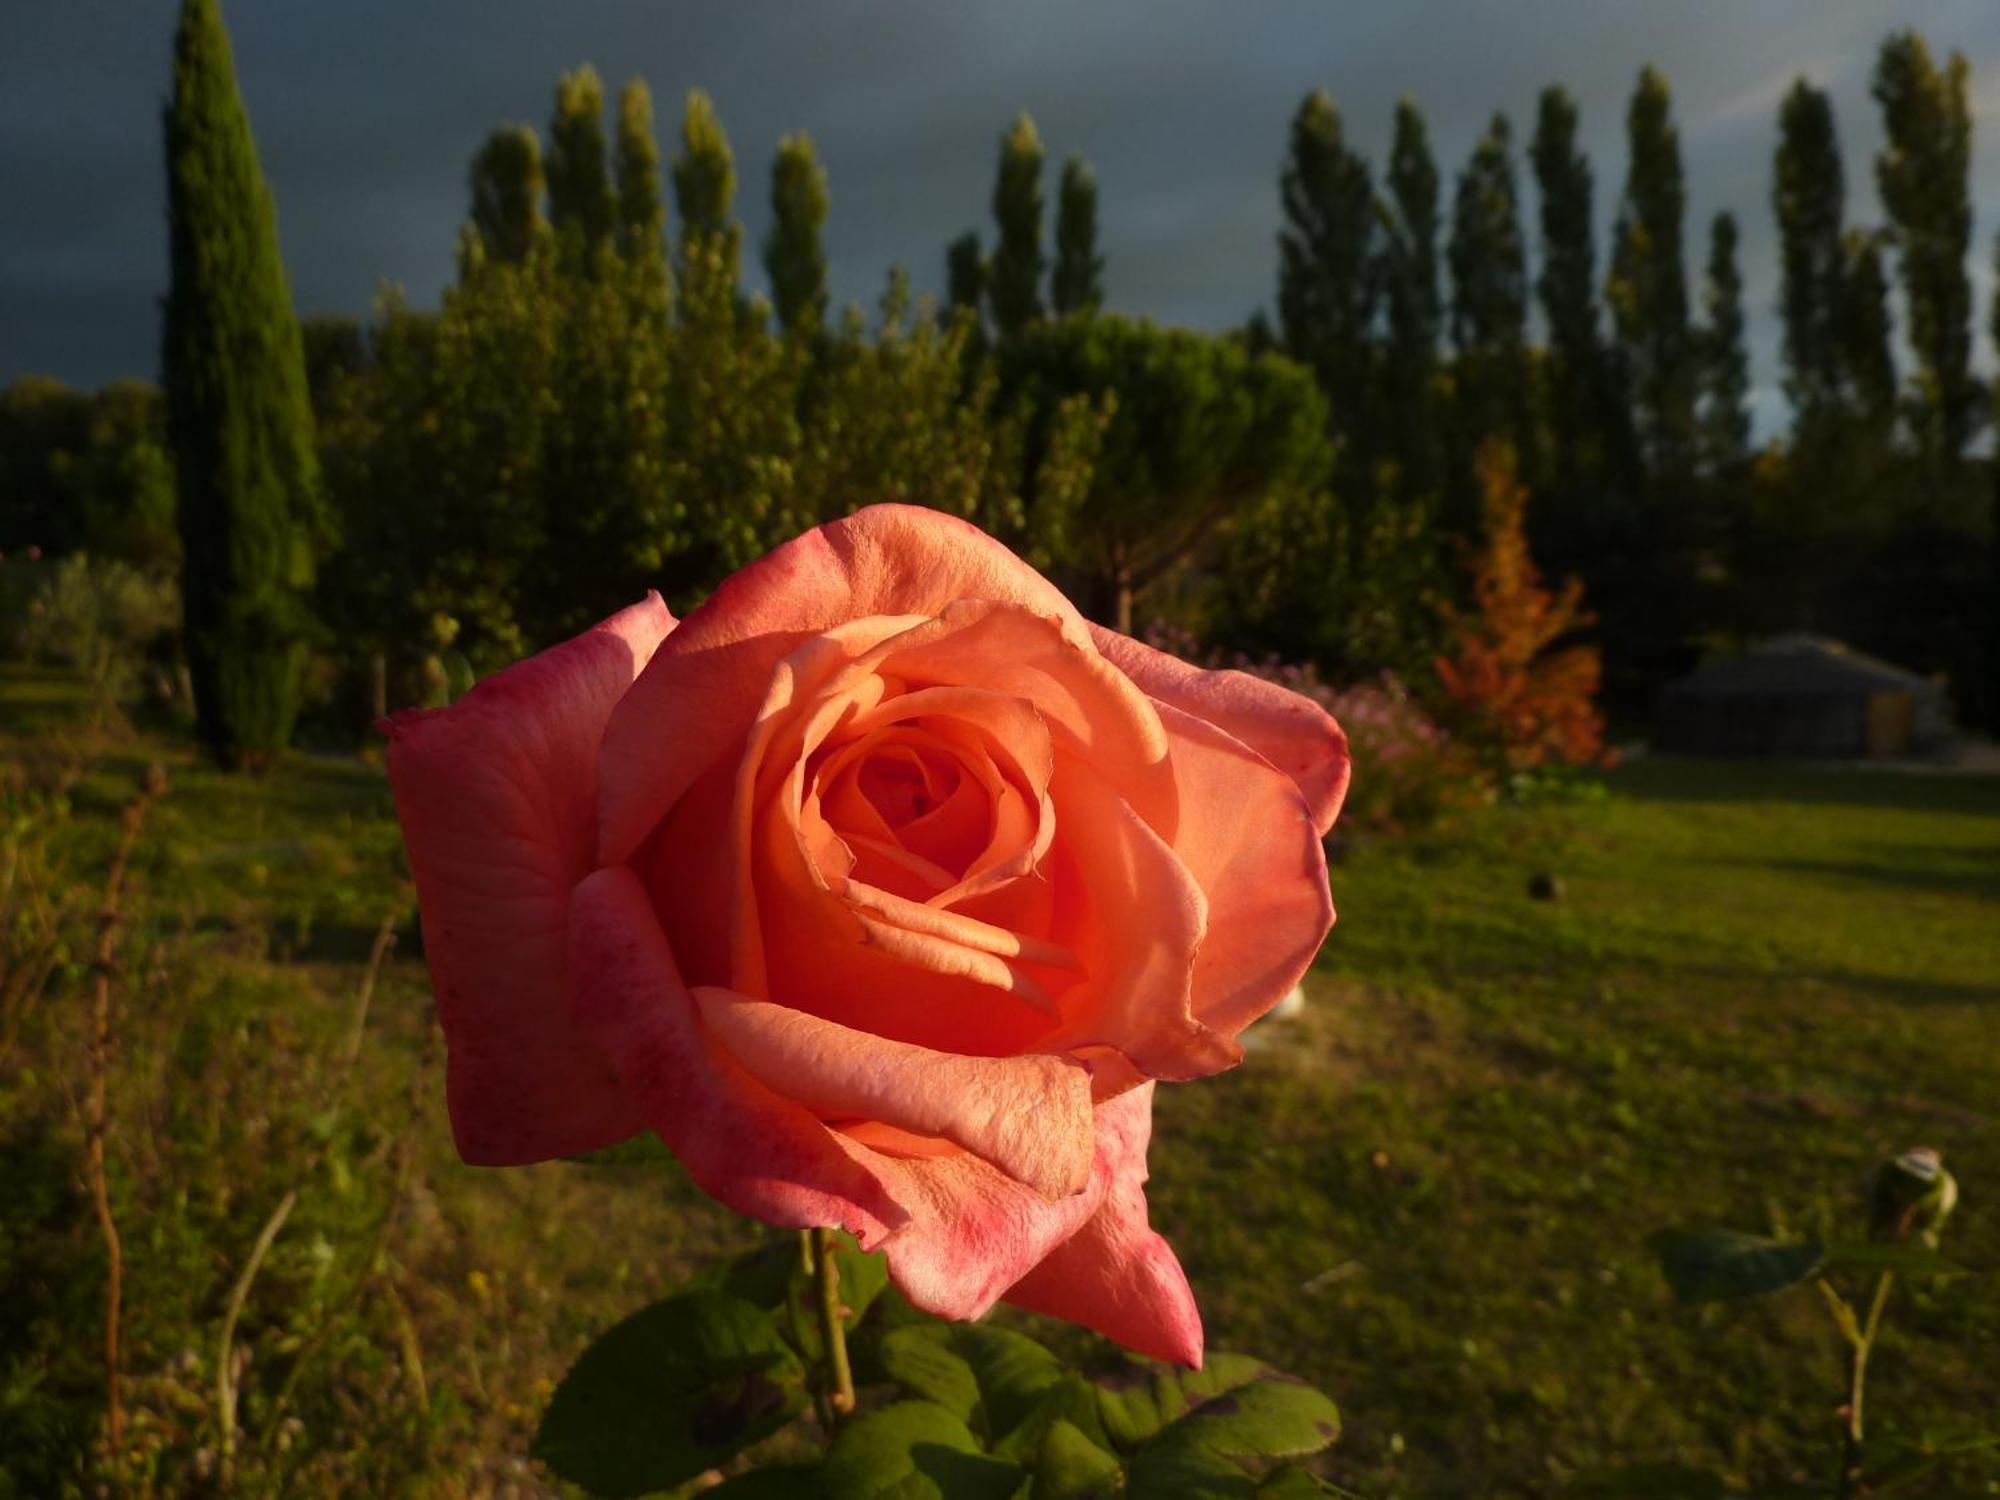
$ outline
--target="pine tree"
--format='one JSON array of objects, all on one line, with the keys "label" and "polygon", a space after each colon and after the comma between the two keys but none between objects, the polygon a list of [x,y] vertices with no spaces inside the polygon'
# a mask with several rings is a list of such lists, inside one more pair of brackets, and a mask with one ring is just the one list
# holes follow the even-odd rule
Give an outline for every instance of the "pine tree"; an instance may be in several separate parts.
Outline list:
[{"label": "pine tree", "polygon": [[1948,466],[1959,463],[1972,433],[1982,424],[1981,387],[1971,370],[1971,292],[1966,267],[1972,217],[1968,181],[1972,126],[1968,94],[1969,66],[1956,52],[1942,71],[1936,66],[1923,39],[1912,30],[1888,37],[1879,55],[1872,91],[1883,112],[1886,145],[1876,163],[1878,189],[1898,239],[1911,344],[1917,356],[1917,383],[1913,401],[1921,444],[1929,457]]},{"label": "pine tree", "polygon": [[1793,408],[1798,447],[1816,446],[1840,418],[1842,373],[1838,327],[1841,315],[1842,234],[1844,177],[1830,96],[1801,79],[1795,83],[1779,109],[1780,137],[1774,160],[1772,200],[1781,240],[1782,295],[1787,394]]},{"label": "pine tree", "polygon": [[947,299],[951,307],[970,310],[977,316],[985,294],[986,266],[976,231],[968,231],[951,242],[947,248]]},{"label": "pine tree", "polygon": [[1004,341],[1044,315],[1041,283],[1046,264],[1042,246],[1043,212],[1042,173],[1045,153],[1031,117],[1021,114],[1002,138],[992,206],[998,232],[997,244],[987,272],[987,294],[997,336]]},{"label": "pine tree", "polygon": [[539,140],[530,126],[512,126],[493,131],[474,160],[470,171],[471,221],[488,260],[515,263],[525,261],[548,231],[542,208],[545,185]]},{"label": "pine tree", "polygon": [[682,232],[680,251],[684,309],[690,317],[732,318],[740,268],[741,226],[733,217],[735,178],[733,152],[708,94],[698,89],[689,92],[684,112],[680,148],[672,167],[676,205]]},{"label": "pine tree", "polygon": [[1056,235],[1057,255],[1051,282],[1051,303],[1056,316],[1095,311],[1102,305],[1104,259],[1097,253],[1097,186],[1093,171],[1080,156],[1072,156],[1065,164],[1060,186]]},{"label": "pine tree", "polygon": [[[1286,352],[1313,369],[1329,402],[1331,430],[1341,438],[1366,433],[1370,377],[1370,342],[1377,309],[1376,283],[1378,211],[1367,162],[1346,145],[1341,117],[1329,95],[1321,89],[1306,97],[1292,119],[1289,148],[1281,179],[1283,223],[1279,239],[1279,314]],[[1358,443],[1348,442],[1342,454],[1349,473],[1365,472],[1369,464]]]},{"label": "pine tree", "polygon": [[604,93],[596,70],[587,64],[559,79],[549,133],[550,148],[547,169],[551,223],[566,253],[585,266],[593,262],[599,251],[611,243],[619,209],[611,182],[604,130]]},{"label": "pine tree", "polygon": [[1642,70],[1628,113],[1629,171],[1616,226],[1608,295],[1621,357],[1630,372],[1644,454],[1658,478],[1682,477],[1693,457],[1695,376],[1682,239],[1686,193],[1677,131],[1671,118],[1671,95],[1666,79],[1650,66]]},{"label": "pine tree", "polygon": [[231,49],[217,0],[184,0],[175,39],[173,94],[164,118],[172,275],[164,313],[163,380],[179,488],[184,632],[201,738],[225,767],[261,768],[284,750],[298,709],[317,549],[326,531],[301,339],[279,250],[272,198],[259,166],[251,127],[238,92]]},{"label": "pine tree", "polygon": [[821,238],[830,203],[826,173],[819,163],[810,137],[802,132],[782,138],[773,164],[771,189],[772,225],[764,245],[764,260],[779,324],[794,333],[817,333],[823,328],[828,301],[827,262]]},{"label": "pine tree", "polygon": [[1748,458],[1751,432],[1748,356],[1745,348],[1741,277],[1737,262],[1738,231],[1732,214],[1719,213],[1712,222],[1704,301],[1705,323],[1702,334],[1701,444],[1704,467],[1712,476],[1728,473]]},{"label": "pine tree", "polygon": [[655,132],[653,103],[645,82],[635,78],[624,87],[619,98],[616,150],[616,179],[620,251],[634,262],[656,261],[663,253],[665,229],[660,153]]}]

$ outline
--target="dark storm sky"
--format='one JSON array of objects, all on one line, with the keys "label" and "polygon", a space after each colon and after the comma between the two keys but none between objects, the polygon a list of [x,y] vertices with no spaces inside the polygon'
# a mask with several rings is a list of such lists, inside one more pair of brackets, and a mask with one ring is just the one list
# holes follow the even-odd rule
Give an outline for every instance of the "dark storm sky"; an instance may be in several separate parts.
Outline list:
[{"label": "dark storm sky", "polygon": [[[1376,5],[1318,0],[829,0],[695,5],[674,0],[227,0],[240,74],[273,188],[300,310],[365,312],[383,279],[427,303],[450,273],[468,158],[494,123],[543,120],[557,72],[592,60],[613,88],[635,73],[652,83],[667,138],[688,87],[714,94],[737,151],[753,281],[772,149],[784,131],[810,130],[829,169],[834,199],[828,239],[836,298],[873,301],[891,262],[906,262],[921,290],[939,287],[944,242],[985,219],[996,139],[1016,110],[1034,114],[1053,161],[1079,150],[1097,167],[1111,304],[1177,322],[1219,328],[1272,300],[1277,174],[1288,117],[1308,88],[1329,87],[1363,150],[1380,162],[1396,97],[1408,92],[1424,105],[1448,183],[1492,110],[1508,111],[1524,140],[1540,86],[1562,80],[1579,96],[1607,223],[1624,170],[1621,117],[1635,71],[1650,59],[1672,77],[1690,185],[1688,265],[1700,267],[1710,214],[1729,207],[1740,219],[1761,419],[1776,414],[1776,274],[1767,191],[1776,102],[1798,72],[1834,89],[1846,149],[1851,221],[1877,218],[1871,163],[1880,135],[1866,83],[1880,36],[1907,23],[1972,60],[1981,132],[1974,169],[1980,219],[1974,257],[1983,326],[1991,240],[2000,212],[2000,5],[1991,0],[1767,0],[1747,5],[1631,0],[1414,0]],[[84,384],[153,371],[165,257],[158,127],[174,8],[168,0],[0,0],[0,383],[36,371]]]}]

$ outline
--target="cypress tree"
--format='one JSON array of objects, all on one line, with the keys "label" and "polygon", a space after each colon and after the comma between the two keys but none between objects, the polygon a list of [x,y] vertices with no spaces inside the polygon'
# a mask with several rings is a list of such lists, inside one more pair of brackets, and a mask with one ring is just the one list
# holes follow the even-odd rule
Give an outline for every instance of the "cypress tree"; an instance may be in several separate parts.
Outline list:
[{"label": "cypress tree", "polygon": [[779,324],[790,332],[816,333],[822,329],[828,302],[827,263],[821,237],[830,202],[826,175],[818,160],[810,137],[801,132],[782,138],[773,164],[771,189],[772,225],[765,242],[763,256]]},{"label": "cypress tree", "polygon": [[665,231],[660,154],[655,133],[654,112],[650,91],[642,80],[632,79],[620,93],[616,150],[616,182],[620,249],[629,260],[652,260],[662,255]]},{"label": "cypress tree", "polygon": [[1042,246],[1043,209],[1042,178],[1044,151],[1032,119],[1023,112],[1002,137],[992,208],[999,236],[987,275],[988,299],[997,336],[1004,341],[1044,315],[1041,283],[1046,264]]},{"label": "cypress tree", "polygon": [[490,134],[470,167],[471,222],[488,260],[514,263],[525,261],[547,231],[542,208],[545,184],[539,139],[529,126],[498,128]]},{"label": "cypress tree", "polygon": [[1628,113],[1629,171],[1617,221],[1608,294],[1622,360],[1631,373],[1644,454],[1659,476],[1682,476],[1693,456],[1695,377],[1682,237],[1686,194],[1677,129],[1672,121],[1670,88],[1665,78],[1650,66],[1642,70]]},{"label": "cypress tree", "polygon": [[1793,408],[1799,448],[1816,446],[1840,416],[1842,375],[1839,339],[1843,247],[1844,177],[1832,104],[1827,94],[1800,78],[1785,97],[1779,113],[1779,140],[1774,159],[1772,201],[1780,236],[1786,391]]},{"label": "cypress tree", "polygon": [[1967,63],[1955,52],[1943,70],[1936,66],[1923,39],[1911,30],[1887,38],[1878,59],[1872,91],[1883,112],[1886,144],[1876,163],[1877,186],[1899,242],[1910,342],[1917,356],[1918,372],[1914,401],[1923,449],[1936,461],[1956,466],[1982,417],[1980,384],[1971,372],[1971,293],[1966,267],[1971,225],[1968,175],[1971,135]]},{"label": "cypress tree", "polygon": [[1103,259],[1097,252],[1097,186],[1093,171],[1081,157],[1073,156],[1066,162],[1060,184],[1056,237],[1057,255],[1052,277],[1051,300],[1056,315],[1096,311],[1103,303]]},{"label": "cypress tree", "polygon": [[225,767],[262,768],[285,749],[297,711],[310,622],[307,604],[325,523],[300,334],[279,250],[273,202],[258,163],[251,127],[237,88],[231,49],[217,0],[184,0],[175,39],[173,93],[164,117],[172,275],[164,319],[163,378],[179,491],[184,632],[201,739]]},{"label": "cypress tree", "polygon": [[[1376,236],[1380,219],[1367,163],[1346,144],[1341,116],[1327,92],[1317,89],[1302,102],[1291,123],[1289,149],[1280,180],[1283,223],[1279,239],[1279,314],[1286,352],[1313,368],[1329,401],[1331,430],[1342,437],[1365,431],[1370,368],[1370,340],[1376,315]],[[1348,444],[1344,452],[1353,469],[1366,467],[1357,445]]]},{"label": "cypress tree", "polygon": [[698,89],[689,92],[684,112],[680,148],[673,165],[675,198],[682,231],[681,256],[685,299],[694,315],[732,315],[740,265],[741,227],[732,215],[735,180],[733,152],[708,94]]},{"label": "cypress tree", "polygon": [[1718,213],[1712,223],[1705,286],[1702,373],[1701,436],[1704,464],[1710,474],[1722,474],[1737,467],[1748,455],[1751,431],[1748,356],[1745,348],[1741,277],[1737,262],[1738,231],[1732,214]]},{"label": "cypress tree", "polygon": [[619,209],[611,182],[604,128],[604,93],[595,69],[587,65],[562,76],[558,83],[549,133],[550,148],[547,169],[551,223],[567,252],[586,265],[592,262],[601,249],[611,243]]}]

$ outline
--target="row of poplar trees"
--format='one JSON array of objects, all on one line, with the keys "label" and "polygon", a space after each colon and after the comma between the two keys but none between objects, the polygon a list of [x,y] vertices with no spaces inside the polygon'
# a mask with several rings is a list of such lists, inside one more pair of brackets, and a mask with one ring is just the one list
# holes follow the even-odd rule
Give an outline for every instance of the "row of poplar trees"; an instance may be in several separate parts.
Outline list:
[{"label": "row of poplar trees", "polygon": [[[1277,328],[1257,331],[1312,367],[1327,398],[1337,455],[1328,492],[1296,498],[1293,527],[1259,532],[1270,552],[1242,563],[1265,596],[1249,613],[1274,644],[1345,672],[1420,659],[1424,642],[1396,637],[1430,618],[1406,605],[1417,591],[1450,586],[1444,559],[1477,518],[1470,457],[1488,436],[1509,442],[1531,491],[1530,530],[1543,565],[1584,578],[1606,647],[1610,689],[1631,710],[1705,646],[1801,626],[1842,635],[1925,669],[1946,669],[1974,709],[1993,714],[1996,637],[1992,466],[1974,450],[1992,399],[1972,371],[1968,68],[1957,55],[1941,66],[1915,32],[1885,40],[1872,79],[1886,142],[1874,165],[1885,225],[1847,224],[1844,171],[1831,98],[1802,78],[1782,100],[1770,180],[1781,262],[1784,379],[1791,429],[1754,447],[1736,215],[1714,216],[1697,288],[1685,260],[1687,190],[1668,80],[1649,67],[1640,74],[1626,117],[1628,164],[1601,273],[1593,169],[1579,145],[1579,109],[1562,87],[1544,90],[1523,152],[1505,115],[1495,115],[1447,192],[1417,105],[1401,103],[1381,177],[1348,143],[1339,110],[1324,92],[1308,97],[1294,116],[1283,176]],[[1528,225],[1517,193],[1523,155],[1537,187],[1538,224]],[[1347,597],[1314,611],[1330,579]],[[1901,341],[1891,288],[1901,285]]]},{"label": "row of poplar trees", "polygon": [[[1716,217],[1697,311],[1682,253],[1685,189],[1667,82],[1644,71],[1627,115],[1631,158],[1603,277],[1594,240],[1594,180],[1568,94],[1545,91],[1527,153],[1539,190],[1539,264],[1532,278],[1510,123],[1496,115],[1446,196],[1419,110],[1403,103],[1380,183],[1322,92],[1297,110],[1282,171],[1277,320],[1211,336],[1106,314],[1094,177],[1076,157],[1059,174],[1053,258],[1044,249],[1044,150],[1026,116],[1001,137],[990,245],[971,232],[949,245],[947,306],[918,303],[896,269],[874,314],[831,308],[822,240],[830,189],[809,137],[785,137],[770,170],[771,229],[760,250],[769,296],[744,288],[733,151],[706,95],[689,95],[671,163],[663,160],[643,82],[610,100],[588,67],[561,78],[547,130],[497,129],[474,159],[457,278],[433,312],[386,294],[375,320],[296,323],[215,0],[184,0],[167,128],[174,274],[164,356],[168,436],[176,464],[189,659],[204,736],[228,764],[260,764],[287,742],[311,657],[329,684],[376,682],[375,699],[416,697],[444,652],[483,670],[553,640],[655,586],[683,609],[726,573],[797,530],[878,500],[916,500],[972,518],[1057,575],[1097,617],[1129,628],[1142,613],[1174,612],[1237,644],[1313,659],[1337,674],[1426,673],[1479,516],[1472,454],[1494,437],[1513,448],[1544,565],[1583,577],[1600,614],[1612,683],[1635,702],[1708,636],[1814,624],[1973,679],[1982,618],[1992,550],[1980,500],[1989,467],[1971,451],[1988,399],[1970,370],[1966,73],[1959,58],[1940,68],[1912,33],[1885,43],[1875,78],[1889,142],[1876,168],[1889,225],[1848,227],[1831,102],[1803,81],[1784,102],[1774,169],[1792,432],[1753,449],[1735,219]],[[1889,267],[1899,273],[1915,370],[1897,371]]]}]

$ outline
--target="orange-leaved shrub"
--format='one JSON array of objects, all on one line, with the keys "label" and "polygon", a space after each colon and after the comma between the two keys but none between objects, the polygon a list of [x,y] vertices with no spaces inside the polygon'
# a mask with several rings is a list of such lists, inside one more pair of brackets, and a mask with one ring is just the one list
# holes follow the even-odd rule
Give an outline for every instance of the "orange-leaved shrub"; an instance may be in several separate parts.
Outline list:
[{"label": "orange-leaved shrub", "polygon": [[1483,508],[1482,540],[1473,558],[1472,608],[1447,612],[1454,650],[1435,662],[1448,722],[1459,738],[1510,772],[1556,765],[1605,765],[1604,722],[1594,703],[1602,671],[1597,647],[1563,642],[1594,621],[1582,605],[1582,584],[1571,578],[1557,591],[1544,586],[1523,532],[1527,491],[1517,478],[1515,456],[1510,444],[1489,438],[1476,458]]}]

